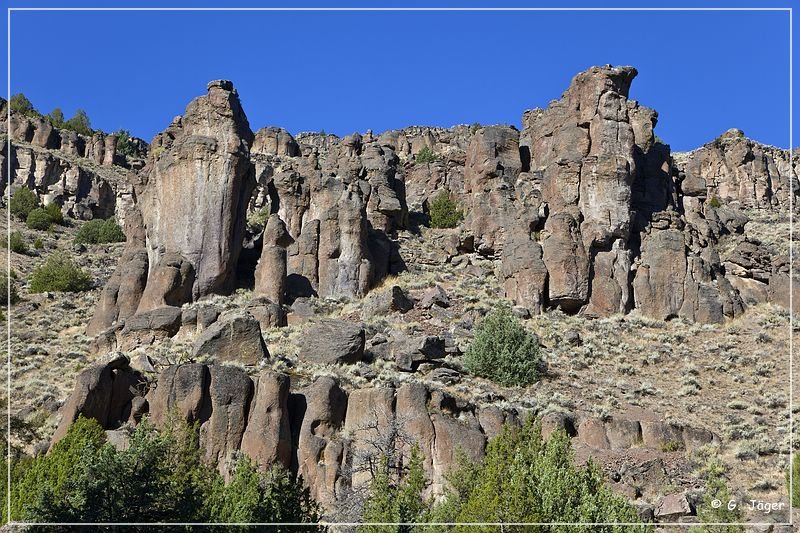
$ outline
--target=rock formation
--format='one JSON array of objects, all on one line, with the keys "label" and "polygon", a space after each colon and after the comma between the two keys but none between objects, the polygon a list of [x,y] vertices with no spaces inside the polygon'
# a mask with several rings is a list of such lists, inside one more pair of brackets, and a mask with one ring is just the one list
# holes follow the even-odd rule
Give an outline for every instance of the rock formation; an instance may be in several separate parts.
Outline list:
[{"label": "rock formation", "polygon": [[[107,429],[115,429],[128,422],[135,425],[145,412],[159,428],[170,422],[168,413],[199,425],[204,457],[227,477],[238,450],[250,456],[262,469],[278,463],[301,475],[312,495],[330,513],[355,490],[363,489],[370,482],[369,465],[381,455],[391,452],[398,462],[407,462],[413,443],[419,447],[431,483],[427,490],[430,496],[441,495],[447,486],[446,473],[457,463],[460,452],[477,461],[483,456],[487,440],[497,435],[504,423],[519,424],[519,414],[493,406],[479,407],[418,383],[347,390],[332,377],[322,377],[292,392],[290,377],[267,370],[254,377],[234,366],[190,364],[166,366],[154,380],[146,384],[124,357],[84,370],[62,411],[64,416],[53,440],[59,440],[79,414],[97,419]],[[549,415],[542,420],[545,435],[562,428],[575,438],[575,444],[592,450],[661,449],[669,445],[691,450],[719,441],[717,436],[704,429],[663,422],[645,413],[602,419],[585,414]]]}]

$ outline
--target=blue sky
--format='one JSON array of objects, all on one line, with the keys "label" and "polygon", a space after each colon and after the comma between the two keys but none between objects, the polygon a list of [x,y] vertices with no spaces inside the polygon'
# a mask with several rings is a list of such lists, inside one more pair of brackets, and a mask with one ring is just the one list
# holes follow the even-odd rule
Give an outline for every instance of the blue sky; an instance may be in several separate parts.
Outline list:
[{"label": "blue sky", "polygon": [[[519,126],[524,109],[542,107],[562,94],[575,74],[594,64],[635,65],[639,71],[630,96],[660,113],[656,133],[675,150],[688,150],[709,141],[730,127],[738,127],[755,140],[784,147],[789,145],[789,17],[787,12],[127,12],[14,12],[11,16],[11,92],[24,92],[42,113],[60,106],[68,117],[78,108],[86,109],[94,127],[109,131],[122,127],[148,140],[184,110],[191,98],[204,93],[207,80],[222,78],[234,80],[253,130],[268,125],[283,126],[291,132],[321,130],[342,135],[372,128],[375,132],[417,124],[445,126],[461,123],[507,123]],[[56,6],[56,2],[25,2],[24,6]],[[596,6],[609,4],[578,2],[572,6]],[[125,6],[148,6],[146,2],[125,2]],[[748,5],[731,2],[705,5]],[[619,2],[610,5],[629,6],[636,3]]]}]

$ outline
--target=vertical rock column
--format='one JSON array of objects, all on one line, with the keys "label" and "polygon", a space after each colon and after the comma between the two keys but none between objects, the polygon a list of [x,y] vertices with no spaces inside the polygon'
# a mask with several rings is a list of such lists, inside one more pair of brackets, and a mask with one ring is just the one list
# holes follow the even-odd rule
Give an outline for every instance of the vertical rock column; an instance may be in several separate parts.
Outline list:
[{"label": "vertical rock column", "polygon": [[277,214],[272,214],[268,220],[263,237],[263,246],[262,251],[255,274],[254,296],[267,298],[272,302],[279,305],[283,305],[286,288],[287,268],[287,247],[293,242],[284,223]]}]

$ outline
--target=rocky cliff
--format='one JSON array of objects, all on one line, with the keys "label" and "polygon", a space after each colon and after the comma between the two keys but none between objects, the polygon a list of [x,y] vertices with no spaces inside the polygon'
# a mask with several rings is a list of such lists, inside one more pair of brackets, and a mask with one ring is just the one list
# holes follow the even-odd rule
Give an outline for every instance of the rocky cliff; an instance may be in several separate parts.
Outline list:
[{"label": "rocky cliff", "polygon": [[[440,494],[459,447],[476,459],[504,423],[516,423],[528,413],[546,415],[546,427],[566,429],[589,455],[633,449],[656,454],[677,442],[684,451],[722,440],[716,428],[666,420],[642,409],[599,416],[588,406],[551,413],[529,404],[526,394],[485,388],[478,399],[468,397],[461,356],[469,343],[482,299],[509,300],[519,318],[551,312],[562,319],[599,319],[599,325],[675,320],[682,324],[726,324],[765,303],[788,307],[789,268],[784,245],[754,237],[748,217],[759,211],[785,219],[798,197],[795,155],[758,144],[733,131],[689,154],[674,154],[653,135],[658,113],[628,98],[635,68],[602,66],[578,74],[558,101],[522,114],[522,130],[508,126],[418,127],[343,137],[308,133],[295,136],[275,126],[253,132],[231,81],[216,80],[152,141],[142,164],[114,158],[113,136],[86,138],[54,130],[44,121],[13,116],[8,128],[12,143],[12,186],[28,186],[75,218],[118,215],[128,237],[116,269],[106,282],[87,328],[94,365],[79,375],[53,439],[60,438],[79,414],[94,417],[124,441],[125,430],[146,415],[161,425],[170,411],[200,425],[205,458],[226,474],[236,453],[245,453],[263,467],[277,462],[302,475],[316,498],[340,519],[352,518],[350,503],[363,495],[365,464],[389,449],[402,461],[412,442],[420,444],[433,494]],[[432,230],[426,227],[431,200],[445,190],[456,200],[466,217],[456,230]],[[552,341],[579,351],[580,335]],[[430,276],[438,284],[423,292],[424,284],[405,276]],[[463,280],[443,290],[448,274]],[[417,158],[424,147],[436,157]]]}]

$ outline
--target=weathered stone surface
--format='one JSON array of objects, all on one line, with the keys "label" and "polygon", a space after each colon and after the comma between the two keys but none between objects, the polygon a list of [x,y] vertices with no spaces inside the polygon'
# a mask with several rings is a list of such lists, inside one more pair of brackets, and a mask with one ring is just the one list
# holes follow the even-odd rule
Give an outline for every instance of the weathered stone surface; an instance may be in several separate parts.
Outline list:
[{"label": "weathered stone surface", "polygon": [[751,208],[788,209],[791,195],[794,199],[794,205],[798,206],[797,197],[800,190],[789,152],[773,147],[762,145],[746,138],[741,130],[731,129],[713,141],[694,151],[675,154],[676,165],[684,177],[680,187],[685,195],[700,195],[718,199],[723,205],[734,204]]},{"label": "weathered stone surface", "polygon": [[435,286],[427,290],[422,296],[419,302],[419,306],[425,309],[429,309],[434,306],[442,307],[444,308],[449,307],[449,299],[444,289],[439,285],[435,285]]},{"label": "weathered stone surface", "polygon": [[264,297],[279,305],[283,305],[286,288],[287,266],[287,253],[286,249],[293,241],[280,217],[274,214],[268,220],[263,236],[263,246],[260,259],[255,274],[255,280],[254,297]]},{"label": "weathered stone surface", "polygon": [[342,426],[347,408],[347,395],[331,377],[321,377],[295,397],[292,425],[297,445],[296,455],[297,471],[311,490],[312,497],[324,505],[331,505],[335,500],[340,481],[341,469],[345,452],[343,443],[335,437]]},{"label": "weathered stone surface", "polygon": [[476,247],[487,252],[501,249],[505,230],[510,226],[509,221],[516,217],[511,192],[523,166],[520,158],[519,133],[515,128],[493,126],[479,129],[473,136],[467,150],[464,178],[464,191],[469,199],[470,208],[467,213],[467,224],[476,239]]},{"label": "weathered stone surface", "polygon": [[642,243],[642,262],[638,266],[633,284],[636,306],[645,315],[664,320],[677,317],[684,301],[684,288],[687,266],[686,251],[683,233],[677,229],[654,230]]},{"label": "weathered stone surface", "polygon": [[191,292],[195,277],[194,267],[189,261],[178,253],[169,253],[162,256],[153,267],[147,279],[145,288],[138,307],[138,313],[166,306],[179,306],[186,302],[191,300]]},{"label": "weathered stone surface", "polygon": [[70,426],[80,415],[96,419],[103,427],[108,421],[108,410],[111,399],[113,384],[112,370],[105,366],[92,366],[79,374],[73,391],[61,410],[62,419],[53,436],[52,443],[58,442],[67,432]]},{"label": "weathered stone surface", "polygon": [[287,376],[268,371],[261,372],[256,381],[255,392],[246,429],[242,438],[241,451],[249,456],[259,467],[266,469],[274,464],[279,464],[288,469],[291,465],[292,442],[288,408],[289,386],[290,382]]},{"label": "weathered stone surface", "polygon": [[399,286],[394,285],[386,289],[373,291],[364,299],[364,305],[362,315],[365,320],[375,316],[385,315],[394,312],[404,313],[413,308],[414,303]]},{"label": "weathered stone surface", "polygon": [[347,409],[344,421],[344,429],[352,438],[353,442],[350,449],[352,457],[350,464],[352,469],[351,482],[354,487],[366,487],[372,479],[370,468],[381,455],[393,451],[403,437],[399,433],[395,416],[395,392],[393,388],[369,388],[355,390],[350,393],[347,403]]},{"label": "weathered stone surface", "polygon": [[399,370],[410,372],[415,370],[420,363],[444,358],[446,354],[445,347],[445,341],[441,337],[422,335],[410,335],[398,332],[392,335],[390,342],[390,352]]},{"label": "weathered stone surface", "polygon": [[299,357],[304,360],[320,364],[355,363],[363,358],[365,343],[365,333],[362,327],[351,322],[336,320],[321,320],[310,326],[304,336],[300,350]]},{"label": "weathered stone surface", "polygon": [[177,333],[181,325],[181,309],[174,307],[159,307],[146,312],[138,313],[126,319],[124,326],[117,334],[117,340],[120,350],[128,351],[140,346],[148,346],[159,340],[172,337]]},{"label": "weathered stone surface", "polygon": [[207,411],[209,372],[205,365],[194,363],[183,365],[172,365],[163,370],[159,376],[156,386],[148,393],[147,398],[151,419],[156,426],[161,427],[167,422],[167,417],[172,409],[176,416],[189,422],[202,421],[208,416]]},{"label": "weathered stone surface", "polygon": [[143,249],[126,249],[123,254],[116,270],[104,287],[99,301],[95,309],[92,319],[87,327],[86,334],[93,337],[119,320],[123,320],[136,313],[146,282],[148,270],[147,252]]},{"label": "weathered stone surface", "polygon": [[208,94],[195,99],[187,106],[185,115],[174,121],[166,131],[156,136],[151,144],[151,156],[145,169],[143,182],[136,191],[146,231],[151,277],[158,271],[156,267],[166,254],[179,254],[193,267],[194,277],[190,285],[191,291],[184,297],[196,299],[206,294],[230,291],[233,286],[236,263],[242,248],[246,205],[255,183],[253,166],[249,158],[249,149],[253,136],[238,97],[230,82],[217,81],[209,83]]},{"label": "weathered stone surface", "polygon": [[210,404],[210,416],[200,427],[200,441],[204,457],[210,463],[216,465],[226,478],[230,474],[235,452],[239,450],[248,420],[248,414],[253,393],[253,383],[244,370],[235,367],[211,364],[208,368],[209,374],[208,397]]},{"label": "weathered stone surface", "polygon": [[580,236],[578,223],[574,216],[567,212],[562,212],[549,216],[545,228],[550,235],[542,241],[543,253],[542,257],[549,273],[548,284],[548,299],[552,305],[559,306],[568,311],[574,311],[580,308],[587,301],[589,293],[589,259]]},{"label": "weathered stone surface", "polygon": [[109,363],[91,366],[79,374],[73,391],[61,409],[61,421],[54,434],[51,443],[55,443],[65,436],[72,423],[80,416],[97,420],[100,425],[107,429],[115,429],[127,420],[130,414],[131,400],[138,395],[142,380],[140,375],[114,358]]},{"label": "weathered stone surface", "polygon": [[672,494],[664,496],[656,507],[654,515],[657,518],[664,521],[668,521],[671,519],[677,519],[684,516],[693,514],[692,508],[685,495],[681,494]]},{"label": "weathered stone surface", "polygon": [[548,278],[548,271],[543,260],[543,253],[541,245],[523,232],[512,232],[511,236],[506,243],[503,254],[501,266],[501,272],[506,296],[516,302],[522,307],[533,313],[539,314],[545,309],[547,302],[547,295],[546,286]]},{"label": "weathered stone surface", "polygon": [[249,365],[255,365],[269,357],[269,352],[261,334],[260,323],[246,311],[230,311],[222,314],[216,322],[204,330],[193,346],[192,352],[194,356],[209,355],[220,361],[235,361]]}]

